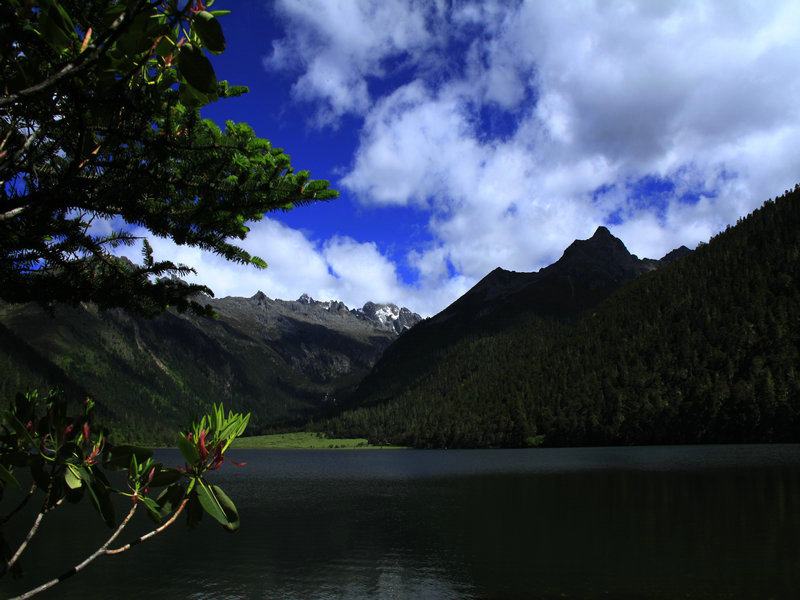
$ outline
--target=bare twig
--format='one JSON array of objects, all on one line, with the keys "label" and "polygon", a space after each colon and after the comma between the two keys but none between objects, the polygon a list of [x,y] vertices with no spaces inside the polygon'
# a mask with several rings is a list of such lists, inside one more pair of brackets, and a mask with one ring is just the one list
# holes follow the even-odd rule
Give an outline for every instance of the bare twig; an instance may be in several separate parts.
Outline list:
[{"label": "bare twig", "polygon": [[27,204],[13,209],[4,213],[0,213],[0,221],[8,220],[13,218],[22,212],[31,205]]},{"label": "bare twig", "polygon": [[188,502],[188,495],[181,503],[178,508],[169,520],[159,527],[143,535],[139,538],[125,545],[115,549],[107,549],[104,554],[111,555],[116,555],[126,551],[132,547],[153,537],[161,532],[173,524]]}]

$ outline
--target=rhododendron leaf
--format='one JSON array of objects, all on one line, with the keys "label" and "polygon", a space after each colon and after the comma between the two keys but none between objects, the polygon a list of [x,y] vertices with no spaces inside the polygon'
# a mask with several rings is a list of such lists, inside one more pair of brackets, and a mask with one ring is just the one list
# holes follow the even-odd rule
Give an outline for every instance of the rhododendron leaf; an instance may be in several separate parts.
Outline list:
[{"label": "rhododendron leaf", "polygon": [[130,445],[120,445],[118,446],[108,446],[103,454],[103,459],[102,463],[104,468],[112,470],[124,470],[129,468],[133,457],[139,462],[144,462],[153,455],[153,450],[149,448]]},{"label": "rhododendron leaf", "polygon": [[115,523],[115,511],[108,489],[99,480],[93,480],[91,484],[86,486],[92,500],[93,505],[105,522],[110,527],[114,527]]},{"label": "rhododendron leaf", "polygon": [[185,497],[185,491],[181,485],[176,483],[171,485],[167,488],[158,496],[157,500],[159,520],[162,520],[174,512]]},{"label": "rhododendron leaf", "polygon": [[21,488],[21,485],[13,475],[4,465],[0,464],[0,480],[6,483],[10,484],[19,489]]},{"label": "rhododendron leaf", "polygon": [[184,435],[179,435],[177,441],[178,447],[185,460],[191,465],[197,465],[200,461],[200,454],[195,444],[187,439]]},{"label": "rhododendron leaf", "polygon": [[[204,511],[202,506],[198,498],[198,494],[196,491],[190,494],[189,500],[186,507],[187,519],[187,524],[190,529],[195,529],[199,524],[202,518]],[[198,487],[200,486],[195,486],[195,491]]]},{"label": "rhododendron leaf", "polygon": [[182,474],[180,470],[171,468],[162,468],[158,465],[156,472],[149,485],[149,487],[162,487],[170,485],[180,480]]},{"label": "rhododendron leaf", "polygon": [[199,500],[204,510],[224,526],[227,531],[236,531],[239,527],[239,518],[238,513],[234,505],[228,496],[217,485],[209,485],[202,481],[198,481],[197,494]]},{"label": "rhododendron leaf", "polygon": [[151,518],[158,523],[162,522],[161,521],[161,516],[159,511],[159,507],[157,502],[151,498],[144,496],[146,497],[140,497],[140,499],[145,506],[148,512],[147,513]]},{"label": "rhododendron leaf", "polygon": [[193,22],[193,26],[201,41],[206,48],[215,55],[225,51],[226,43],[222,28],[214,15],[207,11],[199,11],[194,15]]},{"label": "rhododendron leaf", "polygon": [[189,85],[194,88],[203,93],[210,94],[216,94],[218,89],[218,81],[212,65],[201,50],[196,49],[189,45],[186,45],[181,48],[178,58],[178,66],[181,74]]},{"label": "rhododendron leaf", "polygon": [[68,464],[65,473],[65,482],[70,489],[75,489],[79,488],[82,484],[81,478],[78,474],[78,468],[71,464]]}]

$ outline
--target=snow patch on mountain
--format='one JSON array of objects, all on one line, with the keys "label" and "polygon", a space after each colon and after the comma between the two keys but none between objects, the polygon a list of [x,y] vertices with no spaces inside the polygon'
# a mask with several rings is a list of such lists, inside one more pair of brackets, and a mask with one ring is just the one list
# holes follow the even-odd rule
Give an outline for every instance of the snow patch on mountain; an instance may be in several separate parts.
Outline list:
[{"label": "snow patch on mountain", "polygon": [[404,307],[399,307],[392,303],[380,303],[368,302],[361,308],[349,309],[343,302],[334,300],[322,301],[315,300],[307,294],[303,294],[298,298],[297,303],[302,306],[324,311],[333,314],[348,315],[369,323],[376,329],[399,334],[411,327],[421,320],[421,316]]}]

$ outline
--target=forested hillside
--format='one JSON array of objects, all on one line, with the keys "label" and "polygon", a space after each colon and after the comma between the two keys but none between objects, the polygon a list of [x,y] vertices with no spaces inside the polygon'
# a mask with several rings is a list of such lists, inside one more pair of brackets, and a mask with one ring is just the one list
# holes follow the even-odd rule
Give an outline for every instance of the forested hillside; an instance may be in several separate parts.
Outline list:
[{"label": "forested hillside", "polygon": [[489,333],[469,335],[441,348],[427,361],[422,346],[413,370],[384,376],[382,390],[392,390],[390,399],[373,387],[357,406],[318,425],[336,435],[365,435],[372,441],[427,447],[471,447],[556,445],[798,441],[800,436],[800,187],[796,186],[699,247],[694,253],[650,273],[639,276],[576,320],[529,312],[508,326]]},{"label": "forested hillside", "polygon": [[251,413],[250,432],[257,432],[277,424],[300,421],[324,411],[335,398],[358,383],[399,331],[419,320],[419,316],[397,306],[368,304],[362,309],[349,310],[342,302],[317,302],[305,295],[296,301],[273,300],[260,292],[249,298],[205,299],[218,314],[216,319],[170,310],[151,320],[116,309],[101,311],[89,302],[76,307],[56,305],[52,316],[36,304],[0,304],[0,397],[9,400],[18,392],[60,386],[73,398],[103,399],[97,406],[102,423],[113,426],[122,440],[151,443],[174,443],[174,431],[188,416],[205,412],[213,403],[224,402],[228,408]]}]

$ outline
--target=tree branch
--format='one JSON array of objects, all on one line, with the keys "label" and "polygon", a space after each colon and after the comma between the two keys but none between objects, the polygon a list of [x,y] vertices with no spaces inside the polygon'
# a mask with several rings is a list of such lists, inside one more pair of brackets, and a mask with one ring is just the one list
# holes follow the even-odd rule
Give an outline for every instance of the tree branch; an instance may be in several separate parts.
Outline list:
[{"label": "tree branch", "polygon": [[187,496],[181,503],[178,508],[169,520],[157,528],[143,535],[139,538],[125,545],[115,549],[107,549],[105,552],[106,555],[115,555],[120,554],[128,550],[132,547],[153,537],[161,532],[173,524],[188,502],[189,497]]},{"label": "tree branch", "polygon": [[86,59],[82,61],[68,63],[55,74],[40,82],[34,85],[19,91],[15,94],[11,94],[0,97],[0,108],[13,104],[27,97],[42,91],[57,83],[62,79],[70,75],[78,73],[97,61],[101,56],[107,52],[113,42],[120,33],[120,26],[125,19],[126,13],[122,12],[117,18],[109,27],[107,39],[102,42],[94,53]]},{"label": "tree branch", "polygon": [[108,547],[118,536],[129,522],[138,506],[138,502],[134,502],[129,512],[114,532],[102,546],[80,563],[58,577],[47,582],[21,595],[10,600],[24,600],[50,588],[66,580],[75,575],[100,556],[106,553]]},{"label": "tree branch", "polygon": [[0,214],[0,221],[11,219],[15,217],[31,205],[27,204],[13,209],[4,213]]}]

